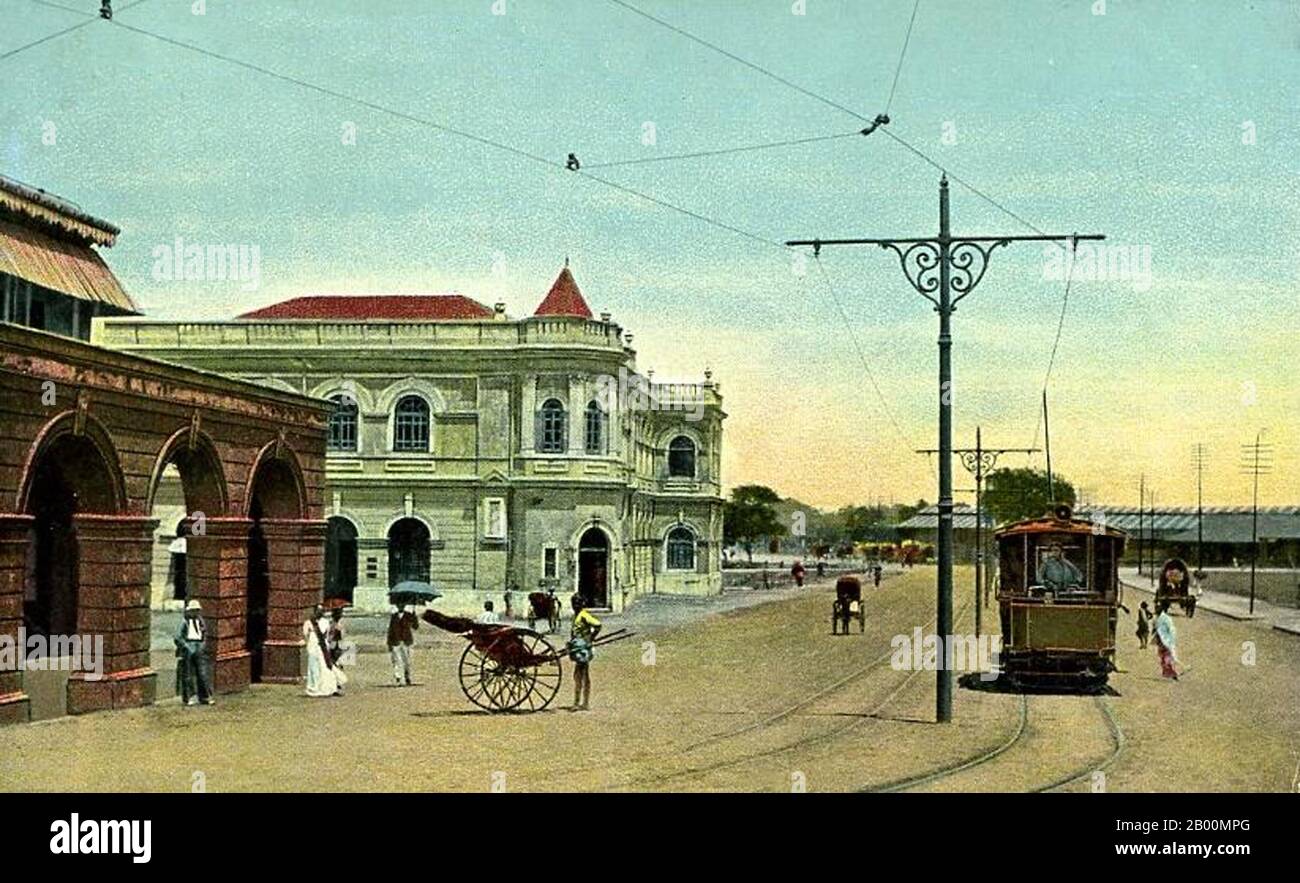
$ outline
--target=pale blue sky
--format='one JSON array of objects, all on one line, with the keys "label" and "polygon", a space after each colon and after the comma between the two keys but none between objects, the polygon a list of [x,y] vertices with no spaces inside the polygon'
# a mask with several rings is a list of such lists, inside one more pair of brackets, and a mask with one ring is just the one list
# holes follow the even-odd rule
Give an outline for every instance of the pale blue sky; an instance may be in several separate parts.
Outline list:
[{"label": "pale blue sky", "polygon": [[[828,250],[822,255],[904,438],[892,429],[817,274],[794,276],[790,256],[558,170],[279,81],[99,21],[0,62],[4,173],[64,196],[124,228],[108,259],[142,307],[155,318],[222,317],[303,292],[458,291],[525,315],[540,299],[567,255],[590,302],[636,332],[641,365],[662,377],[693,378],[712,365],[730,411],[727,482],[762,481],[826,506],[866,497],[934,497],[932,473],[908,449],[933,444],[934,313],[908,288],[891,256],[876,250]],[[1163,502],[1190,500],[1189,443],[1206,440],[1220,468],[1206,488],[1217,503],[1244,501],[1236,445],[1267,424],[1284,455],[1295,446],[1300,387],[1290,355],[1300,314],[1300,3],[1107,0],[1105,16],[1093,15],[1094,0],[922,0],[891,114],[890,129],[1043,230],[1105,232],[1115,244],[1150,246],[1154,284],[1143,293],[1122,282],[1076,282],[1053,385],[1054,462],[1095,496],[1128,502],[1139,472],[1155,473]],[[507,0],[501,17],[490,0],[209,0],[201,17],[187,0],[149,0],[120,14],[120,21],[558,160],[573,150],[586,164],[858,130],[861,121],[784,87],[607,1]],[[880,134],[778,150],[599,170],[602,176],[768,238],[932,233],[938,172]],[[652,13],[868,116],[883,110],[913,0],[809,0],[801,17],[787,0],[634,3]],[[1064,286],[1044,279],[1041,246],[1007,248],[956,316],[957,441],[982,423],[992,443],[1028,445]],[[188,241],[254,244],[261,250],[261,287],[151,279],[152,249],[181,235]],[[0,0],[0,53],[77,22],[78,15],[25,0]],[[958,233],[1031,232],[956,184],[953,222]],[[1294,470],[1282,469],[1268,493],[1278,500],[1300,496]],[[656,125],[656,145],[641,144],[643,123]],[[356,124],[356,145],[341,143],[344,124]],[[99,0],[58,0],[92,13]],[[1256,144],[1242,144],[1244,122],[1254,123]],[[944,124],[955,126],[956,144],[942,143]]]}]

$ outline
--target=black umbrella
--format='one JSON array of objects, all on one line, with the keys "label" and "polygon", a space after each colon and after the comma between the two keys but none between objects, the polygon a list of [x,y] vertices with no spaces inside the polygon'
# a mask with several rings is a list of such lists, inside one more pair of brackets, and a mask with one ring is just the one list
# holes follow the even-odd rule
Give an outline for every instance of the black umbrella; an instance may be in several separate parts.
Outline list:
[{"label": "black umbrella", "polygon": [[442,593],[433,588],[429,583],[416,580],[404,580],[390,588],[389,595],[390,602],[394,604],[426,604],[441,597]]}]

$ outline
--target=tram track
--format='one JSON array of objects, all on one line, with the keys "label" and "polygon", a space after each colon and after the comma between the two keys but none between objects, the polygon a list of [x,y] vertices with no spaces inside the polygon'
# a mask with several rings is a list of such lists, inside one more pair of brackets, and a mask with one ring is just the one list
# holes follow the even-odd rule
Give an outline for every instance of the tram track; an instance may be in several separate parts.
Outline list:
[{"label": "tram track", "polygon": [[[1017,726],[1009,738],[992,748],[940,768],[862,788],[858,792],[898,793],[938,782],[989,764],[1024,743],[1029,730],[1030,710],[1030,697],[1021,693]],[[1111,748],[1108,754],[1100,761],[1092,759],[1056,779],[1027,788],[1026,793],[1039,793],[1057,790],[1108,769],[1120,756],[1126,746],[1126,738],[1103,696],[1094,697],[1094,706],[1098,708],[1106,725]]]},{"label": "tram track", "polygon": [[[839,679],[756,721],[698,739],[672,751],[662,751],[634,758],[637,763],[649,762],[688,755],[714,745],[718,745],[745,735],[767,729],[794,716],[814,703],[842,689],[876,669],[890,659],[893,654],[892,648],[861,665]],[[598,790],[605,791],[672,780],[688,775],[694,775],[731,765],[729,761],[721,764],[670,773],[667,777],[643,777],[627,782],[620,782]],[[597,769],[607,768],[607,764],[570,768],[560,778],[568,778]],[[935,622],[937,617],[931,617],[923,627],[929,629]],[[768,755],[772,752],[762,752],[754,758]],[[866,579],[864,574],[847,574]],[[741,762],[748,760],[747,756],[734,760]],[[968,603],[957,615],[963,616]]]},{"label": "tram track", "polygon": [[[913,669],[881,699],[843,725],[826,732],[813,734],[764,750],[719,760],[715,762],[673,771],[665,775],[649,776],[614,784],[601,790],[606,791],[656,785],[692,778],[776,756],[842,737],[867,722],[873,720],[909,686],[925,669]],[[895,652],[891,649],[842,678],[761,721],[694,743],[697,747],[709,744],[715,744],[768,728],[873,671],[892,657]],[[954,617],[954,627],[969,611],[974,602],[966,602]],[[927,630],[936,622],[933,616],[922,628]]]}]

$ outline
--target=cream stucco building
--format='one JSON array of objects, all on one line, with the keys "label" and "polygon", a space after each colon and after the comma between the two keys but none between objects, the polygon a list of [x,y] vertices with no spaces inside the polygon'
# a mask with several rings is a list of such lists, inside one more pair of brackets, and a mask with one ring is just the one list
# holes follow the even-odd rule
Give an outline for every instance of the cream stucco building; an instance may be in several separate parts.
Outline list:
[{"label": "cream stucco building", "polygon": [[[580,591],[596,606],[618,610],[649,593],[707,594],[721,592],[722,501],[720,473],[723,415],[718,387],[707,374],[700,383],[652,383],[637,371],[632,337],[607,315],[593,317],[567,266],[531,317],[517,319],[460,295],[296,298],[227,321],[178,323],[134,317],[95,319],[92,338],[96,343],[334,401],[324,494],[329,524],[326,594],[350,597],[361,610],[385,609],[388,586],[404,579],[427,579],[445,594],[438,607],[451,611],[474,612],[512,586],[516,615],[526,609],[526,593],[553,586],[561,598]],[[156,601],[167,597],[164,554]],[[177,494],[176,521],[184,514]]]}]

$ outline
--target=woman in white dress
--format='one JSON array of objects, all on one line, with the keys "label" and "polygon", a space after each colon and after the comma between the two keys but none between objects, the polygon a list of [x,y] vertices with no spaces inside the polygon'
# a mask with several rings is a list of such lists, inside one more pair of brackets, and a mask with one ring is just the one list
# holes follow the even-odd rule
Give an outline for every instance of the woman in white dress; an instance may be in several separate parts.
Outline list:
[{"label": "woman in white dress", "polygon": [[341,695],[341,688],[345,680],[341,670],[326,657],[325,637],[321,627],[322,608],[316,605],[310,617],[304,624],[302,629],[307,649],[307,670],[306,695],[310,697],[324,697]]}]

